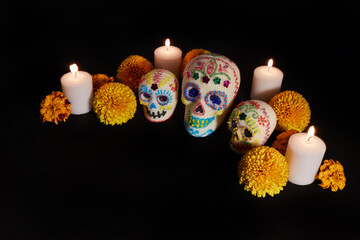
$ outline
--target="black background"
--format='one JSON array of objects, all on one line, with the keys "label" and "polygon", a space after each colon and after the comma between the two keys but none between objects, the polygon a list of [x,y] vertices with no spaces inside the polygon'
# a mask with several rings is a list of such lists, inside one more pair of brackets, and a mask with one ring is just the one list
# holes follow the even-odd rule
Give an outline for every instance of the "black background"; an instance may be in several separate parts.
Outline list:
[{"label": "black background", "polygon": [[[201,1],[194,3],[177,1],[166,3],[160,1],[107,3],[103,1],[76,3],[67,0],[61,3],[33,1],[25,3],[8,2],[3,5],[1,17],[1,123],[0,200],[0,221],[1,239],[262,239],[333,239],[341,237],[354,240],[358,235],[355,228],[360,224],[358,199],[359,183],[358,129],[359,125],[358,85],[359,75],[359,10],[355,3],[314,3],[310,1],[275,2]],[[183,57],[190,49],[201,48],[225,55],[237,63],[241,73],[241,85],[235,103],[249,99],[253,69],[273,58],[276,66],[285,73],[282,90],[293,90],[302,94],[309,102],[312,112],[311,125],[315,125],[316,133],[327,145],[325,159],[334,158],[344,165],[347,184],[344,190],[334,193],[317,186],[318,182],[303,187],[288,183],[282,192],[274,197],[258,198],[245,191],[238,183],[237,164],[240,158],[228,148],[230,134],[225,123],[210,136],[201,139],[190,136],[183,128],[184,105],[179,101],[173,117],[164,123],[156,124],[147,121],[139,104],[134,118],[121,126],[107,126],[99,122],[93,112],[79,116],[71,115],[65,124],[41,123],[39,119],[39,104],[44,97],[53,91],[61,91],[60,78],[76,62],[80,69],[92,73],[103,73],[114,76],[120,63],[131,54],[141,55],[153,62],[153,52],[167,37],[183,51]],[[270,142],[278,133],[274,132]]]}]

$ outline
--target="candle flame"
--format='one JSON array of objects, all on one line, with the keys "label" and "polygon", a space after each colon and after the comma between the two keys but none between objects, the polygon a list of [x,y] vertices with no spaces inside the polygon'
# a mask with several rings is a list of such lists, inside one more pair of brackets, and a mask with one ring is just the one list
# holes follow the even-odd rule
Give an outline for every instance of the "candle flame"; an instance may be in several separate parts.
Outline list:
[{"label": "candle flame", "polygon": [[76,77],[78,70],[78,66],[76,64],[72,64],[71,66],[70,64],[70,70],[74,75]]},{"label": "candle flame", "polygon": [[270,71],[273,65],[273,59],[269,59],[268,63],[267,67],[268,65],[268,71]]},{"label": "candle flame", "polygon": [[166,49],[168,50],[170,45],[170,40],[168,37],[165,42]]},{"label": "candle flame", "polygon": [[315,130],[314,126],[311,126],[308,131],[307,136],[307,140],[308,142],[312,139],[310,138],[313,138],[315,131]]}]

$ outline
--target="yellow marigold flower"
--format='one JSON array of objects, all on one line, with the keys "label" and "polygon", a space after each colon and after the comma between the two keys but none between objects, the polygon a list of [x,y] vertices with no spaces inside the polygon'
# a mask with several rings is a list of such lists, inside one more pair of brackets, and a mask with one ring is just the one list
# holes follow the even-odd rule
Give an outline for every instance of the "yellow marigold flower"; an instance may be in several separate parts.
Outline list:
[{"label": "yellow marigold flower", "polygon": [[286,151],[289,139],[293,134],[298,133],[298,131],[292,129],[288,131],[280,133],[276,138],[276,140],[272,143],[272,147],[279,151],[281,154],[285,156]]},{"label": "yellow marigold flower", "polygon": [[288,179],[288,166],[287,162],[282,154],[275,149],[267,146],[261,146],[252,149],[245,154],[241,159],[238,166],[239,182],[241,184],[245,184],[244,190],[251,191],[251,194],[258,197],[265,197],[267,193],[271,196],[273,196],[281,191],[286,184]]},{"label": "yellow marigold flower", "polygon": [[115,82],[111,82],[105,84],[99,88],[94,97],[93,102],[93,109],[97,116],[100,120],[100,122],[107,124],[105,125],[111,124],[110,125],[126,123],[129,119],[133,118],[136,111],[137,104],[135,95],[131,89],[127,86],[123,84]]},{"label": "yellow marigold flower", "polygon": [[189,62],[194,58],[200,55],[205,54],[210,54],[211,52],[207,50],[201,49],[193,49],[188,52],[187,53],[183,59],[182,62],[180,70],[181,75],[184,70],[187,63]]},{"label": "yellow marigold flower", "polygon": [[316,178],[317,179],[323,182],[322,183],[318,185],[320,186],[324,189],[331,187],[331,191],[336,192],[338,189],[343,190],[346,184],[346,180],[343,167],[337,160],[336,162],[332,159],[329,160],[324,160],[323,164],[320,166],[320,170]]},{"label": "yellow marigold flower", "polygon": [[116,76],[119,81],[120,82],[130,87],[133,91],[138,91],[139,81],[142,77],[144,75],[154,69],[152,63],[145,58],[141,56],[137,55],[131,55],[125,59],[120,65],[117,70],[117,76]]},{"label": "yellow marigold flower", "polygon": [[93,87],[93,91],[96,92],[100,87],[106,83],[110,82],[114,82],[114,78],[112,77],[108,77],[107,75],[98,73],[100,74],[98,74],[92,75]]},{"label": "yellow marigold flower", "polygon": [[64,97],[63,93],[58,91],[54,91],[43,99],[40,105],[40,117],[42,121],[43,122],[47,121],[50,122],[54,122],[57,126],[59,122],[65,122],[68,117],[69,117],[71,110],[71,104],[66,97]]},{"label": "yellow marigold flower", "polygon": [[277,122],[276,131],[289,131],[290,129],[294,129],[298,131],[298,132],[302,132],[308,125],[310,121],[311,113],[309,105],[305,98],[300,94],[294,91],[284,91],[277,94],[270,100],[269,104],[274,110],[276,114],[277,118]]}]

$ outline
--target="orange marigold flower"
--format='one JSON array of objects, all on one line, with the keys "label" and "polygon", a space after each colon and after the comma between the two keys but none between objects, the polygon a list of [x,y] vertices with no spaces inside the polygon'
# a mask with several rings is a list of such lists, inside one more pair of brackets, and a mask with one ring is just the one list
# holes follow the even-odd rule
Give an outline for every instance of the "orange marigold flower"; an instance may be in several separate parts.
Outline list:
[{"label": "orange marigold flower", "polygon": [[269,104],[274,110],[276,114],[277,118],[277,122],[276,131],[289,131],[290,129],[294,129],[298,131],[298,132],[302,132],[308,125],[310,121],[311,113],[309,105],[305,98],[300,94],[294,91],[284,91],[277,94],[270,100]]},{"label": "orange marigold flower", "polygon": [[124,84],[130,87],[133,91],[138,91],[139,81],[142,77],[144,75],[154,69],[152,63],[145,58],[141,56],[137,55],[131,55],[125,59],[120,65],[117,70],[117,76],[116,76],[119,82]]},{"label": "orange marigold flower", "polygon": [[289,139],[293,134],[298,133],[298,131],[292,129],[288,131],[280,133],[276,138],[276,140],[272,143],[272,147],[279,151],[281,154],[285,156],[286,151]]},{"label": "orange marigold flower", "polygon": [[100,87],[106,83],[113,82],[114,82],[114,78],[112,77],[108,77],[107,75],[98,73],[100,74],[96,74],[92,75],[93,87],[93,91],[96,92]]},{"label": "orange marigold flower", "polygon": [[94,97],[93,102],[93,109],[100,121],[101,122],[107,125],[110,124],[110,125],[126,123],[129,119],[133,118],[136,111],[137,104],[136,97],[132,90],[127,86],[123,84],[115,82],[111,82],[105,84],[99,88]]},{"label": "orange marigold flower", "polygon": [[265,197],[267,193],[271,196],[273,196],[281,191],[286,184],[288,179],[288,166],[287,162],[282,154],[275,149],[270,147],[265,146],[261,146],[252,149],[245,154],[241,159],[238,166],[239,182],[241,184],[245,184],[244,190],[251,191],[252,195],[259,197]]},{"label": "orange marigold flower", "polygon": [[59,122],[65,122],[68,117],[69,117],[71,110],[71,104],[68,100],[63,94],[62,92],[58,91],[53,91],[53,92],[45,97],[42,101],[40,105],[40,117],[42,121],[43,122],[47,121],[50,122],[54,122],[57,126]]},{"label": "orange marigold flower", "polygon": [[205,54],[210,54],[211,52],[207,50],[201,49],[193,49],[188,52],[187,53],[183,59],[182,62],[180,70],[181,75],[184,70],[187,63],[189,62],[194,58],[200,55]]},{"label": "orange marigold flower", "polygon": [[328,160],[324,160],[323,164],[320,166],[320,170],[316,178],[322,182],[318,185],[320,186],[324,189],[331,187],[331,191],[336,192],[338,189],[343,190],[346,184],[346,180],[343,167],[337,160],[336,162],[332,159]]}]

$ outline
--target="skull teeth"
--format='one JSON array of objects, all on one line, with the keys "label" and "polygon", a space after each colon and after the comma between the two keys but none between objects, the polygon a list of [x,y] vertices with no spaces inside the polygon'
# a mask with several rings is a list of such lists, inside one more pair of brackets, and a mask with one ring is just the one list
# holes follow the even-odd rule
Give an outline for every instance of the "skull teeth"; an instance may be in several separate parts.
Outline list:
[{"label": "skull teeth", "polygon": [[203,119],[194,117],[190,115],[189,118],[189,124],[191,127],[198,128],[203,128],[208,126],[214,119],[214,117],[210,118]]},{"label": "skull teeth", "polygon": [[156,118],[160,118],[164,116],[165,116],[166,112],[164,109],[161,113],[160,111],[153,112],[149,110],[148,111],[148,115],[153,118],[156,119]]}]

